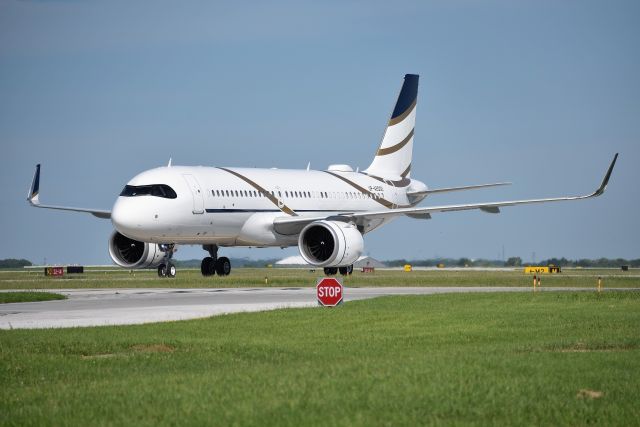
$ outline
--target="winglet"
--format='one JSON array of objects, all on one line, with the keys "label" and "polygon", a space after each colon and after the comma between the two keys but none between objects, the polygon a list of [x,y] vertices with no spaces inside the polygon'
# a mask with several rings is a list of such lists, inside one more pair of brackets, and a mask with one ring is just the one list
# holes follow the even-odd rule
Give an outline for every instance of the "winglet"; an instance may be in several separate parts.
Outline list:
[{"label": "winglet", "polygon": [[28,196],[27,200],[33,205],[39,205],[39,193],[40,175],[40,171],[41,165],[37,164],[32,183]]},{"label": "winglet", "polygon": [[89,213],[99,218],[108,219],[111,217],[111,212],[107,210],[91,209],[81,208],[62,206],[44,205],[40,203],[39,199],[40,169],[41,165],[37,164],[31,187],[28,194],[27,200],[33,207],[52,209],[58,210],[82,212]]},{"label": "winglet", "polygon": [[596,197],[602,195],[604,192],[608,183],[614,167],[619,153],[616,153],[600,186],[592,195],[592,197]]}]

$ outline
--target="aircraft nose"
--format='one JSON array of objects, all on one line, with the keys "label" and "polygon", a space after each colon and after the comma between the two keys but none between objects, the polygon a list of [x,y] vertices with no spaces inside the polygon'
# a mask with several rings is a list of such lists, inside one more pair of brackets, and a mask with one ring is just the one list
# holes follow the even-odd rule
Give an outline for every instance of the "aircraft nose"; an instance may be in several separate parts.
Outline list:
[{"label": "aircraft nose", "polygon": [[137,218],[135,207],[131,205],[131,200],[127,200],[121,197],[119,197],[116,201],[112,209],[111,216],[111,220],[114,227],[120,233],[130,237],[135,235],[136,230],[140,228],[141,225]]}]

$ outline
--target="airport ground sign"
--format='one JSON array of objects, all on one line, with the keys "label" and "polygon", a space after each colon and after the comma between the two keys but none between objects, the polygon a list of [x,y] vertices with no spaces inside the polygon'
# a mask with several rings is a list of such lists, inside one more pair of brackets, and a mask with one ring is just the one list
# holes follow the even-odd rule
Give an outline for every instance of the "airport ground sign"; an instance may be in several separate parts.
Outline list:
[{"label": "airport ground sign", "polygon": [[336,278],[328,277],[330,278],[322,278],[318,279],[316,287],[317,299],[322,306],[332,307],[337,305],[342,302],[343,296],[343,286],[340,280]]}]

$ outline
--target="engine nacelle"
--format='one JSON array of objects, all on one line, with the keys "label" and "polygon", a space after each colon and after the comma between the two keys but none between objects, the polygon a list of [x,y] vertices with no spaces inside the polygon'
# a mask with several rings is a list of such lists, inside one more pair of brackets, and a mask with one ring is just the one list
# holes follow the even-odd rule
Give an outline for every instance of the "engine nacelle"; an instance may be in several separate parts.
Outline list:
[{"label": "engine nacelle", "polygon": [[300,232],[298,243],[300,254],[308,263],[320,267],[328,267],[347,266],[352,264],[359,258],[363,251],[364,247],[364,243],[362,235],[355,225],[349,223],[325,220],[320,220],[309,224]]},{"label": "engine nacelle", "polygon": [[157,244],[141,242],[129,238],[116,231],[114,231],[109,240],[109,253],[113,261],[119,266],[130,269],[150,268],[159,266],[164,258],[164,254]]}]

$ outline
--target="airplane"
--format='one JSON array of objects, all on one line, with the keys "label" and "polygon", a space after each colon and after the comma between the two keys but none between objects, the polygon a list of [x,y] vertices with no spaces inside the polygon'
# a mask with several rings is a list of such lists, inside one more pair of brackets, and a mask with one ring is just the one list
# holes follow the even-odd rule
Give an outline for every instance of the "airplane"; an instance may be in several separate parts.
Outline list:
[{"label": "airplane", "polygon": [[298,246],[302,258],[314,267],[323,268],[326,275],[349,274],[353,271],[353,264],[364,251],[364,235],[399,217],[430,219],[433,214],[476,209],[488,213],[499,213],[501,207],[593,198],[604,193],[618,156],[616,153],[598,189],[588,195],[481,203],[419,207],[419,203],[432,194],[510,185],[506,182],[431,189],[422,182],[411,177],[412,159],[419,75],[406,74],[384,135],[368,168],[361,171],[344,164],[330,165],[327,170],[238,168],[231,167],[177,166],[171,164],[142,172],[130,180],[117,198],[111,210],[102,210],[40,204],[40,164],[37,165],[27,201],[34,207],[89,213],[99,218],[111,220],[114,230],[109,239],[109,253],[114,263],[127,269],[156,268],[160,277],[176,277],[176,268],[171,258],[179,245],[200,245],[209,254],[201,261],[201,273],[205,276],[226,276],[232,271],[228,257],[218,257],[219,247],[285,247]]}]

